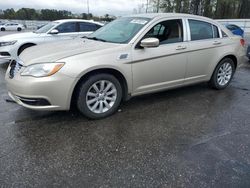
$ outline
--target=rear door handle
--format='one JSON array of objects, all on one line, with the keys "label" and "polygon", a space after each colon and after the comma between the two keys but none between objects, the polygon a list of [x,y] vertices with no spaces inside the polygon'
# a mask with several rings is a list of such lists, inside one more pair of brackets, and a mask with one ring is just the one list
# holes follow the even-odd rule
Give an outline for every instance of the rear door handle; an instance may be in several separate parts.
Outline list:
[{"label": "rear door handle", "polygon": [[222,43],[219,41],[215,41],[214,40],[213,45],[218,45]]},{"label": "rear door handle", "polygon": [[187,48],[186,46],[179,46],[175,49],[178,50],[183,50]]}]

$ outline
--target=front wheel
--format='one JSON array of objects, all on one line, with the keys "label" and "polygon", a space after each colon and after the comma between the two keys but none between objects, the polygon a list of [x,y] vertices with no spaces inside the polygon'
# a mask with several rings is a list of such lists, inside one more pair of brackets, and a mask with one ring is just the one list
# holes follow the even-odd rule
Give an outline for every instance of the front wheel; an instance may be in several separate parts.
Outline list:
[{"label": "front wheel", "polygon": [[17,31],[21,31],[23,29],[21,28],[17,28]]},{"label": "front wheel", "polygon": [[104,74],[100,74],[94,75],[90,77],[85,81],[83,81],[78,91],[77,100],[76,99],[78,109],[82,114],[91,119],[97,119],[104,118],[111,115],[116,112],[120,104],[122,97],[122,88],[120,82],[112,75],[102,73]]},{"label": "front wheel", "polygon": [[234,75],[235,71],[235,66],[233,60],[229,58],[225,58],[219,63],[215,69],[213,74],[209,82],[209,84],[212,88],[217,89],[219,90],[224,89],[229,85]]},{"label": "front wheel", "polygon": [[5,31],[5,28],[1,28],[1,31]]}]

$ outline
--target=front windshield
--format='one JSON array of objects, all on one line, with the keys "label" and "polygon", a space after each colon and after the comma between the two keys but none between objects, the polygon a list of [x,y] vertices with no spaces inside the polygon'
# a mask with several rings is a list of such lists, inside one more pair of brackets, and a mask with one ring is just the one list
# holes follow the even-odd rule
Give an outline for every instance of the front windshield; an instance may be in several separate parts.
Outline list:
[{"label": "front windshield", "polygon": [[45,25],[39,29],[34,32],[36,33],[46,33],[52,28],[58,24],[58,22],[51,22]]},{"label": "front windshield", "polygon": [[88,38],[93,38],[109,42],[116,43],[128,43],[141,29],[143,27],[148,23],[150,19],[149,18],[133,17],[125,17],[115,20],[108,24],[104,26],[89,36]]}]

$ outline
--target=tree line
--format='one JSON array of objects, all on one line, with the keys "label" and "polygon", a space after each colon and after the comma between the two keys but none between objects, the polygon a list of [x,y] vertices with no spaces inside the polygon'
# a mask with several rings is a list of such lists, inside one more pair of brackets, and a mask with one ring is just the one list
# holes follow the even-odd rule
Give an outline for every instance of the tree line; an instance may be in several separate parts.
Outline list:
[{"label": "tree line", "polygon": [[22,8],[16,11],[12,8],[1,11],[3,12],[0,15],[0,19],[9,19],[28,20],[48,20],[50,21],[62,19],[70,19],[75,18],[88,19],[92,19],[98,21],[110,21],[116,18],[107,14],[101,17],[95,16],[94,17],[92,13],[86,14],[88,13],[77,14],[73,14],[72,12],[65,10],[44,9],[38,10],[30,8]]},{"label": "tree line", "polygon": [[[234,18],[250,18],[250,0],[148,0],[149,4],[153,7],[153,12],[167,12],[186,13],[205,16],[216,19],[220,19],[227,18],[227,19]],[[31,20],[49,20],[51,21],[61,19],[79,18],[86,19],[92,19],[98,21],[111,21],[116,18],[107,14],[103,16],[99,17],[94,15],[90,13],[74,14],[70,11],[64,10],[44,9],[38,10],[30,8],[22,8],[16,11],[12,8],[1,11],[0,19],[8,19]]]},{"label": "tree line", "polygon": [[228,18],[226,19],[235,18],[250,18],[250,0],[152,0],[151,2],[154,8],[154,10],[158,10],[162,12],[167,12],[186,13],[205,16],[208,17],[218,19]]}]

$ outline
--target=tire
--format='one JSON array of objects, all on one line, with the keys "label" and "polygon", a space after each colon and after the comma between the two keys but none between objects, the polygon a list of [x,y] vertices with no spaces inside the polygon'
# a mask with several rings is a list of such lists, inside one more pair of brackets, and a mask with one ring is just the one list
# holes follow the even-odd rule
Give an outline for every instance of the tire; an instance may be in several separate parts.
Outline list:
[{"label": "tire", "polygon": [[35,45],[36,44],[25,44],[21,46],[18,50],[18,56],[26,49]]},{"label": "tire", "polygon": [[79,111],[85,116],[90,119],[99,119],[107,117],[115,113],[117,110],[121,102],[122,96],[122,88],[120,82],[113,75],[102,73],[103,74],[98,74],[91,76],[86,80],[82,82],[78,90],[76,97],[76,104]]},{"label": "tire", "polygon": [[1,28],[1,31],[5,31],[5,28]]},{"label": "tire", "polygon": [[226,88],[230,83],[234,75],[235,71],[236,68],[234,63],[232,59],[230,58],[224,58],[226,59],[221,60],[218,65],[217,65],[209,82],[210,87],[215,88],[213,89],[221,90]]},{"label": "tire", "polygon": [[17,28],[17,31],[21,31],[23,29],[21,28]]}]

